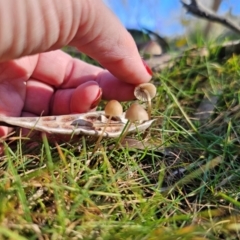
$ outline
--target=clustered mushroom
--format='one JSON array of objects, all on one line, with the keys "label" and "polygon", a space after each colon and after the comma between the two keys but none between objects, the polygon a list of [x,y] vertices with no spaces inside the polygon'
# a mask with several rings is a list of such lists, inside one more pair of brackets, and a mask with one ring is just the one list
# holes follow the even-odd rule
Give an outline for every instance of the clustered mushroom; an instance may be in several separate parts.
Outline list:
[{"label": "clustered mushroom", "polygon": [[119,141],[119,143],[123,143],[122,142],[126,136],[128,132],[128,131],[133,123],[136,123],[149,120],[149,118],[148,114],[144,108],[140,105],[137,103],[133,103],[126,112],[125,117],[129,122]]},{"label": "clustered mushroom", "polygon": [[120,117],[122,115],[123,111],[122,105],[116,100],[110,100],[106,105],[104,111],[105,111],[105,115],[108,116],[108,120],[103,130],[96,143],[94,148],[93,153],[98,149],[101,140],[102,140],[104,133],[106,130],[111,121],[112,117]]},{"label": "clustered mushroom", "polygon": [[[156,92],[156,88],[153,84],[149,83],[144,83],[139,85],[135,88],[134,93],[135,97],[139,100],[148,103],[148,111],[145,110],[141,105],[137,103],[133,103],[126,112],[125,114],[125,118],[128,119],[128,124],[118,142],[121,143],[127,135],[128,131],[133,123],[138,123],[140,122],[149,120],[151,117],[151,101],[154,96],[155,98]],[[98,149],[101,139],[102,140],[104,133],[109,125],[112,118],[113,117],[119,117],[123,114],[123,110],[121,105],[118,101],[114,100],[110,100],[105,107],[105,114],[108,118],[108,120],[103,130],[96,143],[94,148],[93,153]]]}]

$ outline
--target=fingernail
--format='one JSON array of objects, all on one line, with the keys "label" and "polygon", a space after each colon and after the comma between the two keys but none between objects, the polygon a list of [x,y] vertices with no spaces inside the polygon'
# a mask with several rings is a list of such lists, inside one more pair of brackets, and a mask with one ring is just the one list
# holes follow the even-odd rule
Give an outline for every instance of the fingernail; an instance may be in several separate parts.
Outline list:
[{"label": "fingernail", "polygon": [[145,61],[146,60],[142,59],[143,64],[145,67],[148,73],[152,76],[153,76],[153,73],[151,69]]},{"label": "fingernail", "polygon": [[102,90],[103,89],[99,88],[99,92],[98,95],[94,101],[91,106],[91,109],[96,108],[94,107],[98,107],[97,106],[101,100],[102,94]]}]

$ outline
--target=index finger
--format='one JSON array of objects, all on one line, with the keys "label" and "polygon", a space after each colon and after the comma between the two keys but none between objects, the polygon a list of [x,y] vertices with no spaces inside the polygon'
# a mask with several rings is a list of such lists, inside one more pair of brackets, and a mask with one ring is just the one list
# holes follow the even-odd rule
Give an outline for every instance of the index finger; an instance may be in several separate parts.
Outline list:
[{"label": "index finger", "polygon": [[104,4],[101,0],[74,0],[62,1],[60,5],[58,0],[37,0],[33,1],[19,0],[0,0],[0,62],[18,58],[24,56],[61,48],[66,45],[72,45],[77,47],[83,52],[97,60],[103,66],[119,79],[125,82],[136,84],[149,81],[151,77],[146,70],[142,62],[133,39],[117,18]]},{"label": "index finger", "polygon": [[[135,43],[132,37],[129,33],[112,12],[104,5],[102,1],[87,1],[88,3],[87,9],[88,15],[82,15],[82,22],[86,24],[81,24],[76,35],[70,44],[72,44],[88,55],[97,60],[102,66],[106,68],[115,76],[122,81],[137,85],[138,84],[149,81],[151,78],[150,72],[146,70],[146,67],[139,54]],[[91,18],[91,21],[86,20]]]}]

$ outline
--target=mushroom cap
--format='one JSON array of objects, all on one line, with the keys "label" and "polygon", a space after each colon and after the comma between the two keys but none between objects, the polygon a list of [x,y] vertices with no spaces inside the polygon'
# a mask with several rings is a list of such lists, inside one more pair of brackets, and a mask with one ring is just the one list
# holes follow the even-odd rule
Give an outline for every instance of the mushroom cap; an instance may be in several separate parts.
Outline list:
[{"label": "mushroom cap", "polygon": [[140,105],[137,103],[133,103],[126,112],[125,117],[127,119],[133,122],[136,121],[140,121],[149,120],[149,118],[148,114],[144,108]]},{"label": "mushroom cap", "polygon": [[163,49],[162,48],[158,42],[153,40],[148,41],[144,46],[143,45],[142,51],[144,54],[155,55],[159,55],[163,53]]},{"label": "mushroom cap", "polygon": [[137,99],[141,101],[148,101],[148,98],[146,92],[148,92],[149,96],[151,99],[155,97],[156,93],[156,87],[151,83],[143,83],[135,87],[134,94]]},{"label": "mushroom cap", "polygon": [[123,111],[122,105],[116,100],[111,100],[106,104],[105,109],[105,115],[110,116],[114,116],[118,117],[122,115]]}]

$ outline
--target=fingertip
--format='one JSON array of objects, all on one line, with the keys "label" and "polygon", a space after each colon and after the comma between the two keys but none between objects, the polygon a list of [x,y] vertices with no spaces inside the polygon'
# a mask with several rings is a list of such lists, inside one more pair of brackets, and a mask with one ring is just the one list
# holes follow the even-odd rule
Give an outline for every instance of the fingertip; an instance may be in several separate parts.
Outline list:
[{"label": "fingertip", "polygon": [[35,114],[36,115],[49,115],[50,110],[49,108],[50,104],[53,94],[54,90],[53,87],[47,84],[43,83],[42,82],[31,79],[27,81],[26,86],[26,94],[25,101],[23,109],[23,111]]},{"label": "fingertip", "polygon": [[114,99],[120,101],[129,101],[135,99],[134,92],[135,85],[131,84],[121,81],[117,78],[107,71],[103,71],[97,76],[96,80],[101,88],[103,92],[102,97],[105,100],[110,100]]},{"label": "fingertip", "polygon": [[12,129],[8,127],[2,126],[0,126],[0,137],[5,137],[6,136],[10,133]]},{"label": "fingertip", "polygon": [[93,109],[97,106],[101,99],[102,93],[102,91],[98,84],[94,81],[90,81],[83,84],[76,88],[72,94],[70,104],[70,109],[71,113],[82,113],[87,112]]}]

